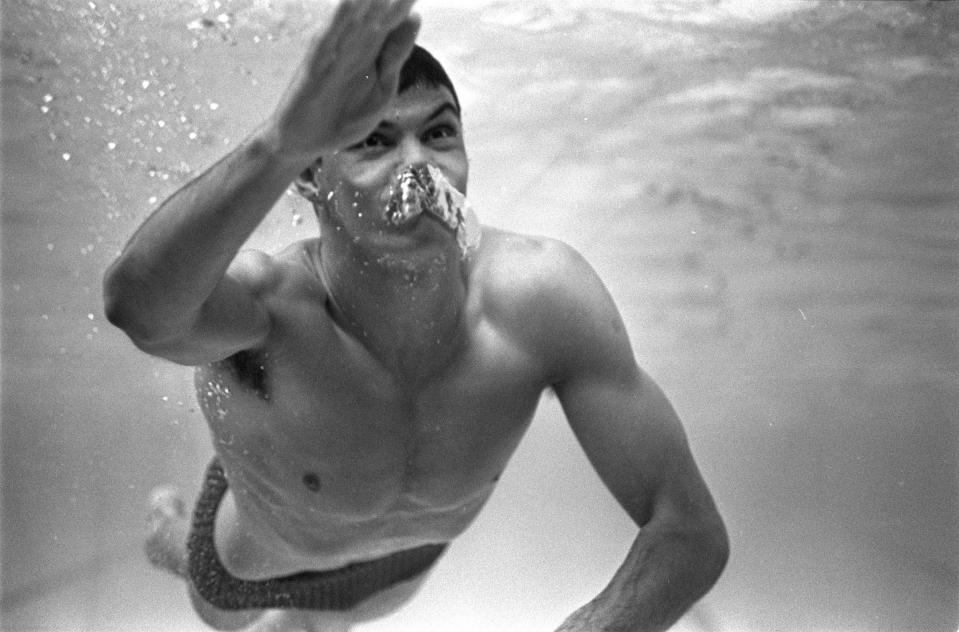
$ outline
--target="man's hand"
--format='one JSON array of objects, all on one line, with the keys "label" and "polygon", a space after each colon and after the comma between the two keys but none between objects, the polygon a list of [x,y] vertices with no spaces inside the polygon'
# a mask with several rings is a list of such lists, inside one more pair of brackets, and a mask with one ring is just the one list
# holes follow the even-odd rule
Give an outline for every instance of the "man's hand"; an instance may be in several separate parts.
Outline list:
[{"label": "man's hand", "polygon": [[277,151],[306,165],[321,155],[331,153],[360,141],[382,120],[397,88],[400,69],[412,50],[420,24],[419,16],[409,13],[415,0],[343,0],[327,29],[314,38],[310,49],[271,119],[269,131]]}]

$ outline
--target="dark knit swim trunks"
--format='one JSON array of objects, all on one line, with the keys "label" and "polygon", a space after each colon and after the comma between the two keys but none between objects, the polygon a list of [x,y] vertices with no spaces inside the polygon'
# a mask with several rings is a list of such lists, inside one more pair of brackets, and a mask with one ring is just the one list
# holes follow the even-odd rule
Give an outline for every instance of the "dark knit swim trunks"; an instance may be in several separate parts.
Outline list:
[{"label": "dark knit swim trunks", "polygon": [[198,593],[212,605],[225,610],[287,608],[321,610],[350,610],[365,599],[393,585],[416,577],[431,567],[446,548],[446,544],[433,544],[395,553],[385,557],[330,570],[305,572],[263,580],[247,580],[236,578],[223,566],[214,546],[214,521],[218,507],[228,487],[228,483],[218,459],[214,458],[207,470],[203,487],[196,504],[188,543],[190,579]]}]

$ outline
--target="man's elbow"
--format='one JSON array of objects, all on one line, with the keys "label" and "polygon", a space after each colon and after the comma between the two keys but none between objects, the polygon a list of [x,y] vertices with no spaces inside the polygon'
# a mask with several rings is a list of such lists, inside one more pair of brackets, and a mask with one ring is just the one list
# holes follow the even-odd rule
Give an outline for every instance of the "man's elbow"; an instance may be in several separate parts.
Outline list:
[{"label": "man's elbow", "polygon": [[704,526],[704,531],[701,542],[702,546],[701,556],[704,578],[710,588],[718,580],[727,565],[730,555],[730,543],[727,530],[720,516],[716,513]]},{"label": "man's elbow", "polygon": [[140,317],[136,309],[137,284],[132,275],[118,262],[114,262],[104,275],[102,291],[105,316],[110,323],[124,331],[135,328]]},{"label": "man's elbow", "polygon": [[148,306],[148,296],[145,285],[140,276],[130,271],[129,267],[115,262],[106,272],[103,282],[103,303],[105,317],[111,324],[120,329],[139,347],[149,346],[157,341],[163,335],[156,319],[155,311]]}]

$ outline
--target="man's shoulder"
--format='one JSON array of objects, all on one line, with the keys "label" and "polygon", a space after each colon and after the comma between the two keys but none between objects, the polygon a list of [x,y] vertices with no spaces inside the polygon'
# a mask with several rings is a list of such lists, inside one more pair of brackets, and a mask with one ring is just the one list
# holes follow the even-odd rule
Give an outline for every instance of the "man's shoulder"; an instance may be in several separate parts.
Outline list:
[{"label": "man's shoulder", "polygon": [[291,244],[279,252],[271,254],[258,250],[243,250],[236,256],[229,269],[229,274],[258,293],[264,293],[289,291],[298,286],[304,281],[314,281],[316,276],[311,271],[312,252],[316,247],[318,240],[303,240]]},{"label": "man's shoulder", "polygon": [[519,339],[542,349],[555,343],[557,337],[575,334],[567,325],[574,319],[584,323],[609,311],[608,295],[602,282],[582,255],[572,246],[556,239],[499,231],[494,231],[487,244],[485,232],[482,256],[477,263],[481,303],[484,315],[503,331],[507,331]]},{"label": "man's shoulder", "polygon": [[484,290],[489,298],[521,303],[551,301],[577,289],[578,284],[592,281],[592,269],[579,252],[568,243],[552,238],[493,229],[484,233],[484,242],[477,268]]},{"label": "man's shoulder", "polygon": [[557,239],[543,236],[519,233],[497,229],[484,229],[483,240],[479,262],[481,271],[493,282],[502,281],[506,278],[511,281],[510,286],[519,282],[536,283],[549,280],[552,275],[549,271],[574,266],[581,257],[573,247]]},{"label": "man's shoulder", "polygon": [[533,356],[541,359],[548,375],[556,380],[584,367],[612,366],[635,367],[622,319],[606,286],[586,259],[573,247],[559,240],[500,232],[493,235],[480,268],[483,273],[484,314],[496,328]]}]

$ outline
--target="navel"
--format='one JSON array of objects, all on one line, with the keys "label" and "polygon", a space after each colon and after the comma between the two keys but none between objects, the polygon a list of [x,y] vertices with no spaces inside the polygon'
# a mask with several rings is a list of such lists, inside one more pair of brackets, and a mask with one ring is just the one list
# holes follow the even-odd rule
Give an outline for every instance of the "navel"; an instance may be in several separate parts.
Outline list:
[{"label": "navel", "polygon": [[316,473],[312,472],[306,472],[303,477],[302,480],[306,488],[312,492],[318,492],[321,487],[321,482],[320,478]]}]

